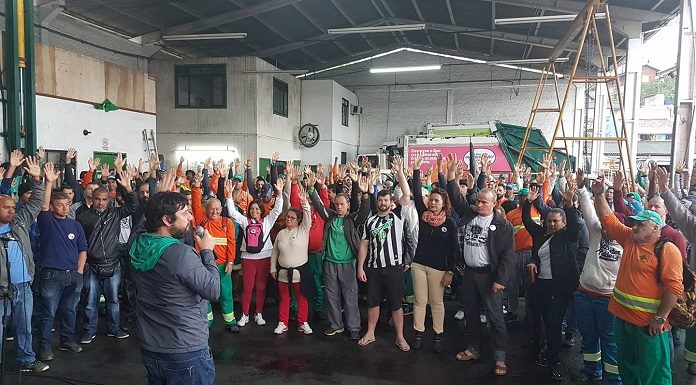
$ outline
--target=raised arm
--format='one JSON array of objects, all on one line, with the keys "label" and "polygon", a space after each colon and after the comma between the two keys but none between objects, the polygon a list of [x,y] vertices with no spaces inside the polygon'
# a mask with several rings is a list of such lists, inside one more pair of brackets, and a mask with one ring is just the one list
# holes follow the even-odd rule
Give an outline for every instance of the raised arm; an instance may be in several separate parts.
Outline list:
[{"label": "raised arm", "polygon": [[530,190],[527,200],[523,202],[522,211],[522,220],[525,228],[533,238],[538,238],[543,237],[545,233],[545,229],[534,221],[531,216],[531,209],[532,203],[530,202],[540,198],[539,192],[534,191],[534,192]]},{"label": "raised arm", "polygon": [[56,170],[51,162],[44,163],[44,170],[45,184],[44,197],[43,202],[42,211],[47,211],[49,210],[52,191],[52,187],[55,182],[58,178],[61,173],[57,170]]},{"label": "raised arm", "polygon": [[[674,195],[669,189],[669,173],[663,168],[659,168],[656,172],[657,187],[663,199],[670,216],[674,221],[682,232],[688,239],[692,243],[696,242],[696,218]],[[696,261],[692,261],[692,265],[696,263]]]},{"label": "raised arm", "polygon": [[462,166],[457,162],[456,155],[450,154],[447,159],[448,177],[447,190],[449,198],[453,208],[460,217],[464,217],[472,210],[467,199],[461,196],[461,194],[456,176]]},{"label": "raised arm", "polygon": [[400,198],[399,203],[402,207],[408,205],[411,201],[411,190],[404,172],[404,166],[402,158],[399,156],[395,156],[392,163],[392,168],[396,173],[398,184],[402,191],[402,195]]},{"label": "raised arm", "polygon": [[17,216],[22,216],[25,223],[30,224],[35,220],[42,209],[44,203],[45,185],[40,183],[41,170],[36,159],[30,156],[26,158],[27,167],[24,167],[25,173],[33,177],[30,181],[32,189],[32,193],[26,206],[26,210],[20,210],[17,212]]}]

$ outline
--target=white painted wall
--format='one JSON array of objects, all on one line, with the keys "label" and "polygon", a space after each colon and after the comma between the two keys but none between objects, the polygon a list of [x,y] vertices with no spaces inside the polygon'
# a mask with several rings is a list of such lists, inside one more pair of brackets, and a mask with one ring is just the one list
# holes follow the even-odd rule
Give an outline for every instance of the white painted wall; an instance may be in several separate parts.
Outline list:
[{"label": "white painted wall", "polygon": [[[142,138],[142,129],[154,129],[156,125],[156,115],[121,110],[106,112],[96,109],[90,104],[74,102],[50,97],[37,96],[37,144],[42,145],[49,150],[66,150],[71,147],[77,149],[77,158],[78,170],[87,169],[87,159],[92,156],[93,152],[124,152],[128,154],[129,159],[137,164],[137,160],[146,155],[145,144]],[[84,129],[93,132],[85,137],[82,133]]]},{"label": "white painted wall", "polygon": [[302,161],[308,164],[327,163],[332,162],[334,157],[340,157],[341,152],[346,152],[348,162],[357,156],[357,147],[360,117],[356,115],[349,115],[349,123],[348,127],[342,125],[342,100],[347,99],[351,105],[357,105],[358,99],[356,95],[344,87],[332,80],[308,80],[302,82],[302,124],[309,123],[317,124],[320,134],[320,141],[314,148],[301,148]]},{"label": "white painted wall", "polygon": [[[372,153],[384,142],[393,141],[401,135],[419,133],[427,123],[447,123],[448,113],[448,90],[452,89],[451,98],[451,123],[481,123],[496,120],[511,124],[526,126],[529,116],[539,74],[461,61],[425,54],[404,51],[316,75],[313,79],[332,79],[356,94],[364,112],[359,129],[359,153]],[[441,70],[424,72],[371,74],[369,68],[376,67],[416,66],[438,64],[444,65]],[[550,139],[558,115],[538,114],[535,127],[542,129]],[[572,127],[575,94],[571,94],[564,118],[566,127]],[[555,100],[555,95],[552,87],[546,87],[541,107],[551,107]],[[521,76],[522,84],[532,84],[532,87],[502,88]]]}]

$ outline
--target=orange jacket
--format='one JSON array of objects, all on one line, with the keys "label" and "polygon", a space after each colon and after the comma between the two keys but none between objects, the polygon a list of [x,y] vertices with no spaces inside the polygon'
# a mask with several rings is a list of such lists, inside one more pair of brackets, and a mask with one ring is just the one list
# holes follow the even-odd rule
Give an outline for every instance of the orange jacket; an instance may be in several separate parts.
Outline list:
[{"label": "orange jacket", "polygon": [[[608,310],[618,318],[639,327],[647,326],[657,311],[663,295],[663,290],[667,290],[679,296],[683,293],[682,258],[678,248],[673,244],[669,243],[663,248],[660,265],[661,269],[661,286],[657,281],[657,272],[658,262],[654,253],[655,243],[639,244],[633,241],[631,237],[632,229],[624,225],[613,214],[599,218],[603,227],[611,238],[617,241],[624,248],[614,290],[609,305]],[[670,324],[665,323],[665,329]]]},{"label": "orange jacket", "polygon": [[195,223],[207,230],[215,239],[215,246],[213,250],[216,257],[216,264],[222,264],[235,261],[236,248],[235,231],[234,223],[228,218],[220,216],[217,220],[212,220],[207,218],[202,207],[202,189],[199,187],[192,187],[192,209]]},{"label": "orange jacket", "polygon": [[[515,250],[516,252],[531,251],[532,245],[532,238],[526,229],[522,221],[522,208],[519,207],[507,213],[506,218],[513,226]],[[541,222],[541,218],[537,209],[532,204],[531,211],[531,216],[534,221],[540,224]]]}]

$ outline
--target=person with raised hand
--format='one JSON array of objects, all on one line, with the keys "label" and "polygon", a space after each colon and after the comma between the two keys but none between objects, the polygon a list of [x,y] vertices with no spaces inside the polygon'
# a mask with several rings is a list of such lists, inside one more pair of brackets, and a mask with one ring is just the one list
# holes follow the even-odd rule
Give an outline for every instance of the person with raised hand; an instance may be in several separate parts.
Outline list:
[{"label": "person with raised hand", "polygon": [[672,384],[672,376],[669,337],[669,323],[667,319],[679,296],[683,295],[683,260],[677,247],[670,242],[662,243],[659,260],[656,251],[656,245],[661,236],[661,228],[665,225],[658,214],[650,210],[644,210],[639,214],[626,218],[632,220],[632,227],[628,227],[620,222],[609,207],[604,196],[604,180],[600,177],[592,186],[596,210],[603,228],[611,239],[616,240],[624,250],[608,310],[617,317],[615,335],[618,348],[618,367],[624,384],[648,384],[663,385]]},{"label": "person with raised hand", "polygon": [[[239,224],[244,235],[241,249],[243,286],[242,299],[242,316],[237,324],[240,328],[250,322],[249,313],[252,294],[255,288],[256,294],[256,313],[253,320],[260,326],[267,324],[262,315],[266,296],[266,286],[270,272],[270,260],[273,246],[270,236],[271,231],[283,208],[283,191],[285,180],[277,179],[275,186],[275,203],[272,210],[266,216],[263,202],[259,199],[251,203],[246,216],[235,210],[228,210],[230,217]],[[227,199],[227,207],[234,207],[234,200],[230,195]]]},{"label": "person with raised hand", "polygon": [[[440,354],[444,349],[444,341],[443,337],[445,312],[444,301],[444,291],[451,283],[454,275],[456,260],[459,256],[459,245],[457,239],[457,229],[456,224],[450,216],[451,207],[447,193],[442,187],[435,187],[424,201],[420,187],[422,157],[418,156],[413,165],[414,200],[402,202],[404,211],[409,205],[414,204],[418,215],[418,240],[413,261],[410,265],[412,274],[415,299],[413,326],[415,330],[415,336],[411,346],[416,350],[421,350],[425,331],[426,306],[430,305],[432,314],[433,340],[433,351]],[[404,191],[404,196],[410,198],[411,193],[404,177],[402,168],[397,164],[396,168],[399,185]],[[448,167],[456,168],[456,165],[448,162]]]},{"label": "person with raised hand", "polygon": [[46,185],[42,210],[37,219],[40,236],[42,258],[36,263],[39,270],[41,309],[39,320],[39,358],[44,361],[53,360],[51,332],[56,314],[60,313],[60,350],[75,353],[82,352],[82,347],[76,343],[75,335],[76,309],[82,289],[84,269],[87,257],[87,243],[82,226],[75,220],[68,218],[71,201],[65,192],[52,192],[51,187],[61,174],[50,161],[43,165]]},{"label": "person with raised hand", "polygon": [[[19,370],[23,372],[42,372],[48,370],[49,366],[41,361],[37,360],[32,345],[32,327],[31,323],[33,308],[33,296],[30,284],[35,277],[35,264],[30,242],[29,227],[35,220],[43,208],[45,185],[40,183],[41,171],[38,163],[30,156],[26,161],[26,165],[23,169],[26,175],[32,177],[27,182],[32,193],[25,204],[18,208],[13,198],[7,195],[0,195],[0,235],[15,239],[7,242],[5,247],[0,248],[0,266],[9,267],[9,272],[4,269],[0,275],[0,289],[12,292],[10,312],[11,321],[15,328],[16,352],[16,358],[19,363]],[[22,153],[16,150],[11,153],[10,164],[7,175],[11,176],[16,168],[21,166],[25,160]],[[4,317],[5,306],[0,306],[0,316]],[[0,330],[0,338],[5,338],[4,334]]]},{"label": "person with raised hand", "polygon": [[345,314],[347,327],[350,339],[357,341],[360,337],[360,314],[358,306],[358,287],[356,277],[356,259],[360,242],[359,229],[370,214],[370,207],[369,184],[366,178],[360,182],[355,182],[354,194],[360,194],[361,198],[357,212],[351,214],[350,209],[351,204],[347,195],[340,193],[335,196],[334,203],[335,210],[328,207],[322,202],[313,186],[308,186],[308,193],[313,206],[325,222],[323,237],[325,247],[324,279],[327,316],[330,326],[323,333],[328,336],[333,336],[344,332],[343,314]]},{"label": "person with raised hand", "polygon": [[496,193],[491,189],[485,188],[477,192],[474,205],[470,205],[460,192],[457,177],[462,166],[457,160],[455,155],[450,154],[448,164],[448,178],[447,193],[454,210],[462,217],[458,223],[458,238],[464,261],[462,282],[464,286],[465,298],[465,311],[467,331],[471,337],[467,348],[456,355],[457,360],[464,361],[480,360],[481,344],[481,325],[479,315],[481,305],[483,305],[491,325],[491,333],[495,363],[495,374],[499,376],[507,376],[506,355],[507,334],[502,309],[502,293],[509,281],[514,265],[513,253],[514,247],[512,226],[505,218],[494,212]]}]

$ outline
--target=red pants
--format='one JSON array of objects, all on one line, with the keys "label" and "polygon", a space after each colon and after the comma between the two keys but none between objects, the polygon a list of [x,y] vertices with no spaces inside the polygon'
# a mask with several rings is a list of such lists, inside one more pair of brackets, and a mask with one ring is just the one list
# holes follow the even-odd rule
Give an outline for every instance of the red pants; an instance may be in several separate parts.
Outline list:
[{"label": "red pants", "polygon": [[[290,299],[289,283],[282,282],[278,281],[278,285],[280,298],[279,309],[279,321],[287,325],[289,321]],[[302,294],[301,289],[301,284],[299,283],[293,283],[293,288],[296,298],[298,306],[298,316],[297,314],[298,324],[301,325],[307,321],[308,313],[308,301],[305,295]]]},{"label": "red pants", "polygon": [[254,287],[256,290],[256,313],[262,314],[265,301],[267,280],[270,274],[270,257],[262,259],[242,259],[242,266],[243,287],[242,298],[242,310],[244,315],[249,315],[249,310],[251,302],[251,298]]}]

